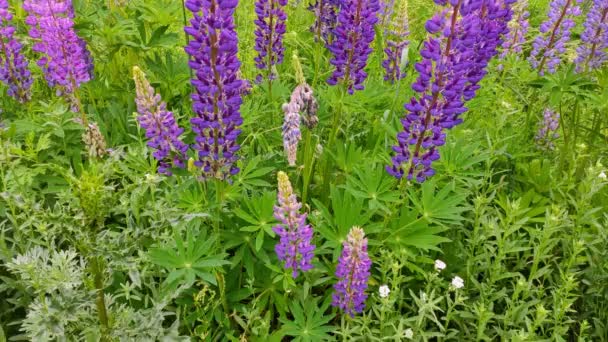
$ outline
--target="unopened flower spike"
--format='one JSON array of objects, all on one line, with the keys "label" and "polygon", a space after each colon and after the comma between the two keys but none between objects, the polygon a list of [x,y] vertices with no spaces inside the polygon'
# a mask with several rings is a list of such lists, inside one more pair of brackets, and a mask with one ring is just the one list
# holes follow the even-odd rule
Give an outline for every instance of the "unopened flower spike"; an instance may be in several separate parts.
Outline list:
[{"label": "unopened flower spike", "polygon": [[0,0],[0,80],[8,85],[8,89],[7,94],[22,103],[29,101],[31,94],[31,86],[33,82],[30,72],[28,68],[29,64],[22,52],[22,45],[14,36],[15,28],[12,24],[13,15],[8,11],[9,5],[7,0]]},{"label": "unopened flower spike", "polygon": [[274,208],[274,217],[281,222],[272,229],[280,238],[279,242],[275,247],[275,251],[279,259],[284,263],[284,267],[291,270],[292,276],[295,279],[300,271],[305,272],[313,268],[312,261],[314,254],[315,245],[312,244],[313,232],[312,227],[306,223],[307,217],[307,213],[300,213],[302,205],[297,200],[288,177],[284,172],[280,171],[277,176],[278,182],[278,189],[277,204]]},{"label": "unopened flower spike", "polygon": [[191,38],[185,50],[190,57],[189,65],[195,75],[191,82],[193,86],[192,109],[196,116],[190,120],[195,134],[194,148],[198,153],[197,167],[202,168],[203,178],[227,179],[240,171],[235,164],[238,158],[236,152],[241,148],[236,141],[241,132],[239,128],[243,121],[240,112],[242,96],[245,91],[245,83],[240,77],[240,62],[238,58],[238,41],[234,21],[234,14],[238,1],[234,0],[225,1],[211,0],[187,0],[184,5],[194,14],[190,22],[191,26],[185,27],[185,31]]},{"label": "unopened flower spike", "polygon": [[159,161],[159,167],[158,172],[167,175],[171,175],[170,167],[176,167],[181,168],[185,167],[185,159],[188,146],[180,140],[180,138],[184,130],[179,127],[172,112],[167,110],[166,103],[162,101],[160,94],[156,93],[150,84],[142,70],[136,66],[133,69],[133,76],[135,83],[137,96],[135,100],[139,114],[137,118],[138,122],[145,131],[146,138],[148,139],[148,146],[154,149],[153,157]]},{"label": "unopened flower spike", "polygon": [[352,227],[344,242],[342,252],[336,270],[336,276],[339,280],[334,286],[334,292],[332,298],[332,305],[339,308],[352,317],[356,313],[362,312],[365,307],[366,293],[372,263],[367,251],[367,239],[362,228],[358,227]]}]

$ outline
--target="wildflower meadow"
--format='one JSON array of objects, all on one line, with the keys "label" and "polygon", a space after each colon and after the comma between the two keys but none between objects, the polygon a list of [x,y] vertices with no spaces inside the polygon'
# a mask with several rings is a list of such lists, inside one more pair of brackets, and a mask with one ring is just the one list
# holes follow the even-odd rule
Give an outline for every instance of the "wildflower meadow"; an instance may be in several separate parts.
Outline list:
[{"label": "wildflower meadow", "polygon": [[608,135],[608,0],[0,0],[0,341],[28,341],[608,341]]}]

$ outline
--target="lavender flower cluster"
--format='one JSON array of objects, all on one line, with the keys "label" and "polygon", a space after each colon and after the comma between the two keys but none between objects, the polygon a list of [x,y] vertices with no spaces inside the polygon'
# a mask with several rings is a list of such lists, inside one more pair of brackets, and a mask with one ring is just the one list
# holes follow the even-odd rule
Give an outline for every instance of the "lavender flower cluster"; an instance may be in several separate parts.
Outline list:
[{"label": "lavender flower cluster", "polygon": [[333,32],[335,38],[328,48],[334,56],[329,62],[336,68],[326,83],[334,86],[340,82],[344,84],[349,94],[353,94],[355,90],[360,90],[364,89],[363,82],[366,78],[367,74],[364,70],[369,56],[372,51],[371,44],[374,39],[375,34],[374,27],[378,20],[378,14],[380,7],[378,0],[343,0],[341,5],[337,24]]},{"label": "lavender flower cluster", "polygon": [[28,13],[26,23],[30,26],[29,35],[36,41],[32,49],[42,55],[37,63],[42,69],[49,87],[56,87],[58,95],[66,94],[69,98],[81,84],[85,83],[92,79],[93,71],[92,57],[86,46],[86,42],[78,36],[74,28],[74,11],[70,0],[25,0],[23,7]]},{"label": "lavender flower cluster", "polygon": [[30,98],[30,89],[33,82],[28,66],[28,62],[24,57],[22,53],[22,45],[14,38],[15,28],[11,23],[13,18],[12,14],[8,11],[9,5],[7,0],[0,0],[0,80],[9,86],[7,94],[22,103],[27,102]]},{"label": "lavender flower cluster", "polygon": [[579,72],[596,69],[598,68],[608,60],[608,55],[606,51],[608,48],[608,0],[594,0],[593,6],[588,13],[584,25],[585,29],[581,36],[582,43],[577,49],[577,56],[575,63]]},{"label": "lavender flower cluster", "polygon": [[311,226],[306,223],[307,213],[299,213],[302,206],[297,200],[288,177],[284,172],[278,172],[278,204],[274,209],[274,217],[281,222],[272,229],[280,237],[280,241],[275,247],[275,251],[279,259],[283,262],[286,269],[291,269],[293,278],[297,277],[299,271],[305,272],[313,268],[312,261],[314,254],[315,245],[312,244],[313,231]]},{"label": "lavender flower cluster", "polygon": [[195,74],[192,83],[194,90],[192,96],[193,103],[192,107],[196,117],[191,120],[196,139],[195,149],[198,153],[197,166],[202,168],[203,177],[221,179],[225,179],[239,171],[235,164],[237,157],[236,153],[240,148],[236,141],[242,130],[238,128],[242,123],[240,109],[242,102],[241,96],[246,86],[239,76],[240,62],[237,55],[238,49],[238,41],[234,21],[234,13],[238,0],[187,0],[185,5],[194,15],[190,22],[191,26],[185,27],[185,31],[192,38],[185,50],[191,57],[189,64]]},{"label": "lavender flower cluster", "polygon": [[423,60],[414,66],[419,73],[419,77],[411,87],[420,94],[420,98],[413,97],[405,106],[408,113],[402,120],[403,131],[397,135],[398,144],[393,147],[395,154],[392,159],[392,164],[386,168],[389,173],[399,179],[405,175],[409,180],[415,179],[420,183],[435,173],[432,163],[440,158],[438,147],[445,145],[446,131],[462,122],[461,114],[467,111],[464,103],[474,97],[481,81],[485,75],[487,66],[491,58],[497,54],[497,48],[502,42],[502,37],[508,30],[507,25],[512,16],[511,6],[515,0],[496,1],[434,0],[438,5],[449,5],[449,10],[443,10],[428,21],[425,26],[430,35],[421,52]]},{"label": "lavender flower cluster", "polygon": [[570,39],[571,35],[571,31],[575,26],[574,17],[581,15],[581,9],[576,4],[583,0],[553,0],[550,5],[550,10],[548,16],[548,20],[542,23],[540,27],[540,35],[536,37],[533,43],[533,49],[528,59],[533,68],[537,69],[540,75],[544,75],[545,72],[554,73],[561,61],[561,57],[566,51],[566,44]]},{"label": "lavender flower cluster", "polygon": [[560,114],[548,108],[546,108],[543,115],[543,119],[540,126],[538,131],[535,137],[537,144],[541,149],[552,150],[555,148],[554,141],[560,136],[557,132],[559,125]]},{"label": "lavender flower cluster", "polygon": [[340,0],[318,0],[309,6],[309,10],[312,11],[315,17],[315,21],[310,29],[314,34],[316,40],[324,40],[328,45],[332,43],[333,39],[333,34],[337,21],[337,17],[341,2]]},{"label": "lavender flower cluster", "polygon": [[514,14],[512,19],[509,24],[509,31],[506,36],[502,45],[502,52],[499,58],[503,59],[508,55],[512,53],[515,54],[521,54],[526,40],[526,36],[529,29],[529,23],[528,19],[530,15],[528,8],[528,0],[519,0],[513,7]]},{"label": "lavender flower cluster", "polygon": [[317,113],[318,106],[311,87],[308,84],[304,83],[297,86],[291,95],[290,102],[283,105],[284,116],[283,133],[283,142],[289,165],[294,167],[296,163],[298,145],[301,138],[300,122],[304,123],[309,129],[314,128],[318,122]]},{"label": "lavender flower cluster", "polygon": [[343,310],[352,317],[356,313],[360,313],[364,309],[367,296],[365,292],[368,286],[368,282],[370,275],[370,271],[372,262],[367,253],[367,239],[363,230],[358,227],[353,227],[350,231],[346,239],[343,244],[343,249],[336,270],[336,276],[339,280],[334,286],[334,293],[332,297],[332,305]]},{"label": "lavender flower cluster", "polygon": [[[388,27],[385,33],[385,37],[387,37],[387,45],[384,51],[386,56],[382,64],[386,72],[384,79],[392,83],[401,79],[406,75],[403,70],[405,66],[404,64],[407,60],[407,56],[409,41],[407,38],[409,34],[409,28],[407,4],[407,0],[401,0],[396,15],[388,23]],[[392,10],[392,3],[390,7]]]},{"label": "lavender flower cluster", "polygon": [[[255,6],[255,10],[257,17],[255,21],[256,27],[255,34],[256,36],[254,49],[258,52],[258,56],[255,58],[256,66],[260,71],[266,70],[269,80],[275,79],[276,75],[273,69],[275,65],[283,63],[284,54],[283,37],[286,31],[286,26],[285,22],[287,18],[284,8],[288,2],[287,0],[257,0]],[[256,80],[259,84],[263,79],[263,74],[259,74]]]},{"label": "lavender flower cluster", "polygon": [[145,131],[146,138],[148,138],[148,146],[155,150],[153,155],[159,162],[158,172],[170,176],[171,174],[170,168],[173,167],[185,168],[185,156],[189,146],[185,144],[179,139],[184,130],[177,125],[173,113],[166,108],[166,103],[161,100],[160,94],[156,94],[142,70],[136,66],[133,69],[133,75],[135,83],[137,96],[135,101],[139,115],[137,119],[141,126]]}]

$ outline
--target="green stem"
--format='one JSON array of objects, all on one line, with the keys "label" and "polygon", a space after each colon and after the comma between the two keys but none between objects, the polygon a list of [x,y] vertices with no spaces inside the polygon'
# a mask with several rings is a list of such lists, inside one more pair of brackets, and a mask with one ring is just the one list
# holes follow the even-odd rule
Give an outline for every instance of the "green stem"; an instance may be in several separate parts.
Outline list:
[{"label": "green stem", "polygon": [[224,185],[223,181],[219,179],[215,179],[216,201],[217,216],[214,222],[214,229],[216,241],[216,250],[219,252],[221,248],[221,240],[220,236],[221,234],[220,230],[221,218],[221,214],[224,195]]},{"label": "green stem", "polygon": [[302,197],[302,203],[306,204],[309,189],[310,181],[313,172],[314,160],[314,155],[312,147],[312,134],[310,130],[306,130],[304,134],[305,145],[304,156],[303,184]]},{"label": "green stem", "polygon": [[94,283],[97,294],[96,299],[96,303],[98,315],[101,326],[102,340],[106,340],[106,335],[109,328],[108,318],[107,311],[105,303],[104,291],[103,276],[103,272],[101,268],[100,263],[99,257],[95,256],[90,257],[91,268],[94,278]]}]

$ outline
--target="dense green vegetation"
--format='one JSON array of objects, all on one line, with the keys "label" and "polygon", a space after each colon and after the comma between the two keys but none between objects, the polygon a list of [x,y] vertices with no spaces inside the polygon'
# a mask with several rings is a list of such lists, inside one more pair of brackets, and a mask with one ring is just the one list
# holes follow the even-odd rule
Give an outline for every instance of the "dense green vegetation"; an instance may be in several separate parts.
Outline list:
[{"label": "dense green vegetation", "polygon": [[[434,175],[424,182],[397,180],[386,172],[406,102],[416,93],[410,87],[418,75],[414,67],[427,34],[423,26],[439,7],[429,0],[408,0],[410,31],[407,76],[395,84],[384,81],[383,30],[377,27],[364,90],[349,95],[325,82],[332,72],[331,53],[308,30],[315,19],[306,0],[292,0],[286,7],[285,61],[279,66],[270,93],[268,83],[254,84],[243,100],[238,173],[229,181],[200,180],[193,162],[169,176],[161,175],[138,121],[132,67],[139,66],[186,131],[184,141],[193,144],[191,85],[183,26],[191,17],[178,0],[74,0],[76,31],[87,43],[93,57],[95,78],[79,87],[79,96],[88,120],[97,124],[110,153],[97,159],[88,155],[82,141],[83,130],[69,104],[47,85],[35,57],[20,1],[8,1],[34,78],[32,100],[21,105],[2,90],[0,124],[0,340],[168,341],[173,340],[238,341],[412,340],[419,341],[608,341],[608,197],[606,159],[608,155],[608,67],[577,74],[573,63],[585,15],[579,17],[563,62],[556,73],[540,77],[523,56],[510,55],[504,60],[493,59],[462,124],[450,130]],[[272,215],[277,201],[277,172],[286,172],[314,232],[314,268],[294,278],[275,255],[277,219]],[[368,239],[371,269],[365,309],[352,317],[331,306],[336,267],[347,233],[355,226],[362,227]],[[292,56],[296,55],[318,102],[319,126],[303,132],[296,167],[288,165],[282,145],[283,109],[298,82]],[[254,0],[241,0],[235,13],[242,77],[253,81],[258,73],[254,63]],[[535,140],[546,107],[562,113],[554,149],[541,148]],[[529,54],[532,42],[547,14],[549,0],[530,0],[530,27],[523,55]],[[436,266],[436,259],[446,263],[445,269]],[[585,14],[592,1],[581,4]],[[339,126],[331,126],[338,111]],[[340,127],[330,144],[333,127]]]}]

